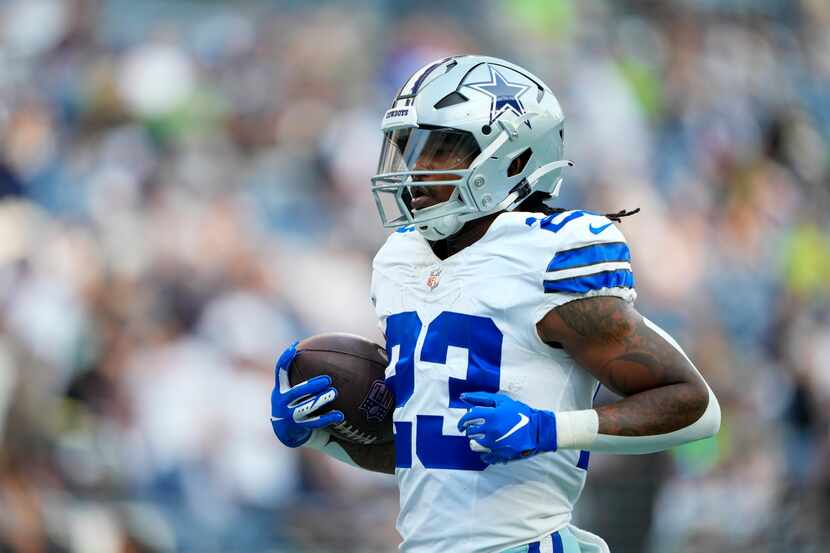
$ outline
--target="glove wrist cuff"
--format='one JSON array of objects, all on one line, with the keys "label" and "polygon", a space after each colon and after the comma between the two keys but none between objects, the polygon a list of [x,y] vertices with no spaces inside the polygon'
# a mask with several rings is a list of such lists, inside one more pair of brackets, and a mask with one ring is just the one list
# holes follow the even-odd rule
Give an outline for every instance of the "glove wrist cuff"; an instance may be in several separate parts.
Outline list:
[{"label": "glove wrist cuff", "polygon": [[537,452],[549,452],[556,451],[558,446],[557,425],[557,415],[550,411],[537,410],[538,445]]},{"label": "glove wrist cuff", "polygon": [[305,446],[313,437],[314,431],[307,429],[287,429],[279,423],[284,421],[276,422],[272,420],[272,427],[277,437],[282,444],[290,448],[297,448]]}]

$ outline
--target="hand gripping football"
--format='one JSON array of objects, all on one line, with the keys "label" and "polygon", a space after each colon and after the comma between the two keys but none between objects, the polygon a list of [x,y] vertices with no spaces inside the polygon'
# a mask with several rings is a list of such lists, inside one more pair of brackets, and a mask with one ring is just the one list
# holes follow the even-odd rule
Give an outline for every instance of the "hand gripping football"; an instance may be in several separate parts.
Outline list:
[{"label": "hand gripping football", "polygon": [[333,409],[341,410],[346,418],[341,424],[326,428],[335,436],[349,442],[365,445],[390,443],[393,439],[392,418],[394,407],[394,396],[385,383],[385,369],[388,362],[386,352],[382,347],[360,336],[342,333],[329,333],[309,337],[298,344],[297,353],[289,372],[289,381],[292,386],[319,375],[330,375],[333,385],[338,391],[338,397],[319,412],[321,414]]}]

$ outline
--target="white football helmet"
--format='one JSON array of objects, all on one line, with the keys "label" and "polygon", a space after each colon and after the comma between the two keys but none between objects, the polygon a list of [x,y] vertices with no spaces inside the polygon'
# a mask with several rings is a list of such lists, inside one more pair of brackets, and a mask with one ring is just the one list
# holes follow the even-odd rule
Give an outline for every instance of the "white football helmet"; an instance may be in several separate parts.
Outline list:
[{"label": "white football helmet", "polygon": [[[392,106],[385,114],[381,126],[384,137],[377,173],[372,179],[372,190],[385,228],[414,224],[427,240],[440,240],[458,232],[465,222],[499,211],[513,209],[534,191],[541,191],[557,196],[562,180],[562,168],[573,164],[564,159],[564,116],[557,98],[541,80],[521,67],[497,58],[470,55],[445,58],[424,66],[409,78],[397,94]],[[448,201],[420,209],[412,209],[412,187],[450,186],[454,189]]]}]

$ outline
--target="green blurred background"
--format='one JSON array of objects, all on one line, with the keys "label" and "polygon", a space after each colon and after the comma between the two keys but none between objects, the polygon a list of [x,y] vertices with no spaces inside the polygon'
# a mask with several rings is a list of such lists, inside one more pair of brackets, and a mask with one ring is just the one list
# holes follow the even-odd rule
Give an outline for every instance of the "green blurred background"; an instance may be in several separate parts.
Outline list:
[{"label": "green blurred background", "polygon": [[422,64],[449,54],[479,53],[511,59],[546,79],[566,110],[566,155],[575,161],[556,205],[608,211],[640,207],[642,212],[621,224],[632,247],[641,311],[675,334],[719,395],[725,416],[719,437],[645,458],[595,455],[575,521],[606,538],[615,553],[827,552],[830,538],[830,233],[830,3],[824,0],[585,0],[312,2],[128,0],[1,0],[0,5],[0,552],[387,552],[397,548],[395,479],[360,472],[310,452],[285,449],[274,439],[266,417],[275,356],[295,338],[323,331],[348,331],[380,339],[368,300],[369,262],[384,238],[369,189],[380,146],[379,120],[400,83]]}]

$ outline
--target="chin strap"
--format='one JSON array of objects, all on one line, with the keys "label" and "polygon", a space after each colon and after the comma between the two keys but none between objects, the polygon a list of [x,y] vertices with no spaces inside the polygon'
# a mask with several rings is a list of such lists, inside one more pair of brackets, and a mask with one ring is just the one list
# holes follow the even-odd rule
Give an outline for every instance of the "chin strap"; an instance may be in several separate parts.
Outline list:
[{"label": "chin strap", "polygon": [[429,241],[435,241],[445,239],[459,231],[463,226],[465,221],[461,219],[458,215],[447,215],[442,217],[421,225],[416,225],[417,230]]}]

